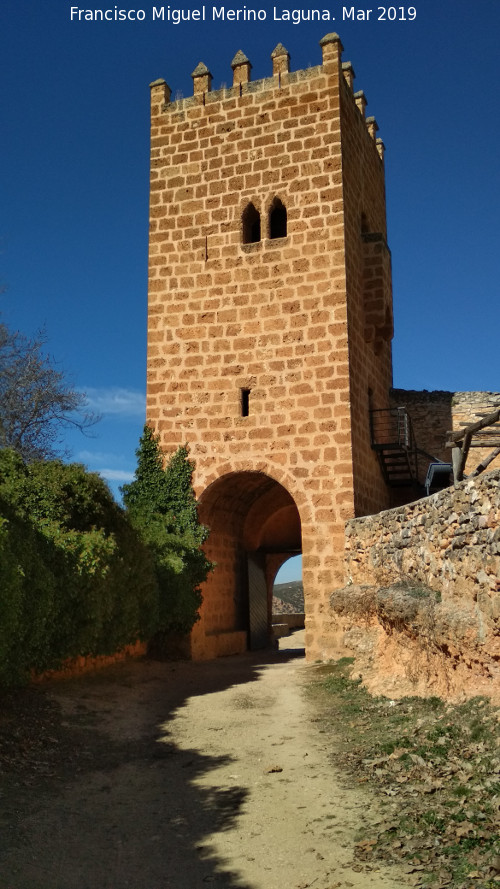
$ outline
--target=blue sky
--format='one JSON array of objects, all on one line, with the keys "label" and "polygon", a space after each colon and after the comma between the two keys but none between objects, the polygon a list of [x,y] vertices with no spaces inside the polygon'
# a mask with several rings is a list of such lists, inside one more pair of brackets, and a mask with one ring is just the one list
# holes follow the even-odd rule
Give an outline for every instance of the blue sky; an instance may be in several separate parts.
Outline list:
[{"label": "blue sky", "polygon": [[[271,74],[270,54],[279,41],[290,51],[292,71],[321,63],[319,40],[325,33],[337,30],[356,73],[355,88],[364,90],[386,146],[386,171],[389,245],[392,251],[395,318],[394,384],[405,389],[499,390],[499,281],[500,117],[498,113],[500,5],[496,0],[415,0],[416,21],[378,21],[376,5],[369,21],[342,21],[342,3],[323,1],[336,21],[291,23],[274,19],[272,4],[246,6],[266,11],[266,22],[211,22],[212,5],[206,5],[208,21],[176,24],[152,20],[153,4],[117,5],[116,9],[144,9],[145,21],[70,21],[71,3],[60,0],[3,0],[0,16],[1,148],[0,282],[6,287],[0,305],[5,322],[29,335],[44,326],[52,355],[103,418],[91,438],[67,435],[73,458],[104,474],[114,491],[135,471],[135,450],[144,420],[148,198],[149,82],[163,76],[175,96],[192,94],[191,73],[201,59],[212,70],[214,89],[231,83],[230,61],[239,48],[252,60],[254,80]],[[184,10],[201,7],[191,2]]]}]

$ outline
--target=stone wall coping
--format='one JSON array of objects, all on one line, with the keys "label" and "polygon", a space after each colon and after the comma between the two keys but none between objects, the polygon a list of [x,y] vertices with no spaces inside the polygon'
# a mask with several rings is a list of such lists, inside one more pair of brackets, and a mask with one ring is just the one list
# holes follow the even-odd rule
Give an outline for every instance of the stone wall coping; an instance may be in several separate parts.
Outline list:
[{"label": "stone wall coping", "polygon": [[199,76],[212,75],[205,63],[200,62],[190,76],[194,78]]},{"label": "stone wall coping", "polygon": [[[373,514],[364,516],[357,517],[347,520],[345,528],[346,534],[354,534],[357,526],[362,523],[366,523],[383,521],[386,518],[402,516],[410,511],[414,511],[426,506],[424,505],[428,503],[435,503],[445,499],[449,496],[451,488],[446,488],[431,495],[401,506],[396,507]],[[500,484],[500,469],[496,469],[485,473],[478,477],[466,479],[454,486],[453,491],[466,491],[474,488],[479,489],[487,486],[491,484]]]},{"label": "stone wall coping", "polygon": [[280,43],[279,42],[271,54],[271,59],[283,56],[289,56],[289,54],[286,48]]},{"label": "stone wall coping", "polygon": [[231,69],[237,67],[241,65],[249,64],[252,68],[250,61],[247,57],[242,50],[238,50],[233,59],[231,63]]},{"label": "stone wall coping", "polygon": [[496,398],[500,401],[500,392],[490,391],[426,390],[410,390],[399,388],[392,388],[390,391],[391,396],[403,399],[420,401],[425,400],[437,400],[456,399],[462,401],[476,401],[487,400],[491,398]]}]

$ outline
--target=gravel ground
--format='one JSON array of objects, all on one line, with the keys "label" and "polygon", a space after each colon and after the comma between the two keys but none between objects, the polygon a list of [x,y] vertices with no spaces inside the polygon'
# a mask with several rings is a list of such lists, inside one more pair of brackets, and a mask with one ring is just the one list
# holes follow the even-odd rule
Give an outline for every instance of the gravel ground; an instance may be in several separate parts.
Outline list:
[{"label": "gravel ground", "polygon": [[402,873],[353,858],[358,831],[377,819],[377,799],[367,788],[346,786],[329,755],[329,745],[313,702],[302,694],[303,684],[314,676],[315,667],[304,665],[301,632],[281,641],[282,650],[200,663],[127,662],[99,673],[2,696],[0,716],[0,889],[201,889],[209,884],[237,889],[362,889],[403,889],[407,884]]}]

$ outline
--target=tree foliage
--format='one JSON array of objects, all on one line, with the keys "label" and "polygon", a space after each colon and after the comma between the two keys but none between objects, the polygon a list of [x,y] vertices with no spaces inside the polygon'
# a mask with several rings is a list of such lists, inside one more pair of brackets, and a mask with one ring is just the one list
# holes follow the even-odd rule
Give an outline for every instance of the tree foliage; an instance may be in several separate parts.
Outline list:
[{"label": "tree foliage", "polygon": [[0,447],[13,449],[27,461],[52,458],[57,455],[61,442],[61,432],[68,427],[75,427],[83,431],[94,425],[99,418],[86,409],[86,396],[72,388],[62,371],[55,366],[53,361],[45,352],[46,336],[42,333],[31,339],[16,331],[12,332],[4,323],[0,322]]},{"label": "tree foliage", "polygon": [[0,614],[0,680],[3,684],[21,681],[30,669],[41,670],[58,666],[64,659],[84,655],[110,654],[139,639],[148,640],[158,630],[159,592],[152,555],[99,476],[88,472],[81,465],[50,461],[26,464],[13,450],[2,450],[0,454]]},{"label": "tree foliage", "polygon": [[110,654],[139,639],[153,643],[157,652],[164,653],[172,634],[187,634],[196,620],[201,600],[200,587],[212,566],[201,549],[208,532],[199,522],[192,482],[193,463],[189,462],[187,448],[181,448],[172,456],[165,469],[157,439],[146,427],[138,451],[138,465],[135,480],[123,490],[127,511],[117,505],[102,478],[78,464],[67,464],[58,460],[25,462],[20,454],[11,449],[0,449],[0,685],[22,682],[32,670],[41,671],[59,666],[65,659],[85,655]]},{"label": "tree foliage", "polygon": [[134,480],[122,488],[123,500],[131,520],[154,555],[155,565],[160,591],[160,627],[163,632],[188,632],[198,618],[198,611],[202,601],[200,586],[206,579],[212,565],[203,552],[202,546],[209,532],[199,521],[192,481],[194,465],[189,459],[187,447],[181,447],[172,455],[164,469],[164,460],[158,439],[149,427],[145,425],[137,453],[138,463]]}]

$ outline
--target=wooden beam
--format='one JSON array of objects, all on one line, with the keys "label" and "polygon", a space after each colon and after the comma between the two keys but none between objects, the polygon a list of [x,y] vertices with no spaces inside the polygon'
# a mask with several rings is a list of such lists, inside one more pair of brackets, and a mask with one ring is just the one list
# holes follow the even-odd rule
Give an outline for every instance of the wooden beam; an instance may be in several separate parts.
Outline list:
[{"label": "wooden beam", "polygon": [[452,450],[452,461],[454,481],[455,484],[463,480],[463,470],[465,465],[465,461],[463,459],[462,449],[456,445]]},{"label": "wooden beam", "polygon": [[464,471],[469,451],[473,433],[469,428],[464,437],[462,445],[462,469]]},{"label": "wooden beam", "polygon": [[500,445],[496,447],[488,457],[484,459],[468,477],[474,477],[480,474],[496,457],[500,455]]},{"label": "wooden beam", "polygon": [[451,441],[456,442],[462,441],[468,433],[471,435],[483,428],[495,424],[500,418],[500,407],[499,409],[485,416],[483,419],[469,425],[462,430],[459,430],[455,432],[448,433]]},{"label": "wooden beam", "polygon": [[493,439],[486,442],[476,441],[471,443],[470,448],[480,448],[485,449],[491,447],[495,447],[500,445],[500,439]]}]

